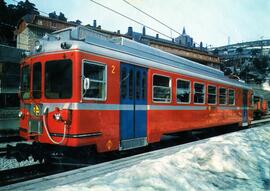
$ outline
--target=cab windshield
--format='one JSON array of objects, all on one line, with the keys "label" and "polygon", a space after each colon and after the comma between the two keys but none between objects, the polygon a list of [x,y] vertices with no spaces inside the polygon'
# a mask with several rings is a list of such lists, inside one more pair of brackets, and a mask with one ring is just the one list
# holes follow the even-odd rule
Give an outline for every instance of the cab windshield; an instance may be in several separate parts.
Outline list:
[{"label": "cab windshield", "polygon": [[28,64],[27,66],[23,66],[22,68],[22,72],[21,87],[21,97],[24,99],[29,99],[30,97],[30,67]]},{"label": "cab windshield", "polygon": [[72,64],[71,60],[57,60],[53,61],[49,61],[45,63],[45,97],[51,99],[64,99],[71,98],[72,94]]}]

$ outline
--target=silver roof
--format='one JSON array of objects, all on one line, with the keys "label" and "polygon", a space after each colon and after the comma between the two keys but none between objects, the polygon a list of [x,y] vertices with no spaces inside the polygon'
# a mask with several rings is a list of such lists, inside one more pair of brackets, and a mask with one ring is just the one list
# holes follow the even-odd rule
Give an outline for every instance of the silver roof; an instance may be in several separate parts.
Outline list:
[{"label": "silver roof", "polygon": [[228,85],[240,87],[247,89],[251,89],[248,85],[243,82],[231,79],[225,76],[222,71],[197,63],[189,60],[163,51],[122,37],[113,38],[109,38],[101,33],[92,30],[81,26],[78,27],[72,27],[59,31],[55,32],[51,35],[45,35],[41,41],[42,49],[38,52],[34,49],[31,54],[33,55],[46,52],[52,52],[62,50],[61,43],[66,43],[72,46],[68,50],[74,50],[74,49],[96,54],[118,60],[127,63],[135,64],[141,66],[160,69],[172,72],[208,80],[214,81]]}]

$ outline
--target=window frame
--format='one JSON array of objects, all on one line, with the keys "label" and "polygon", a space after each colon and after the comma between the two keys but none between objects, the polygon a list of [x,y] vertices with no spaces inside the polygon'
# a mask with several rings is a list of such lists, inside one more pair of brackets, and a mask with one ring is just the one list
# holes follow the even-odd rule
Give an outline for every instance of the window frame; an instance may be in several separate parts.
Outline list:
[{"label": "window frame", "polygon": [[[207,87],[207,104],[210,105],[217,105],[217,100],[218,102],[217,97],[217,89],[218,89],[216,85],[208,84]],[[208,98],[209,94],[208,89],[209,91],[209,86],[215,87],[216,89],[215,99],[215,103],[210,103],[208,102],[209,98],[209,96]],[[211,94],[209,95],[213,95],[215,94]]]},{"label": "window frame", "polygon": [[[218,91],[219,95],[218,97],[219,99],[219,103],[218,101],[219,105],[223,105],[223,106],[228,104],[228,98],[227,100],[228,93],[228,89],[225,87],[221,86],[220,88],[219,86],[219,93]],[[221,104],[220,101],[220,89],[225,89],[226,90],[225,99],[225,104]]]},{"label": "window frame", "polygon": [[[205,93],[206,95],[205,87],[205,83],[201,82],[194,81],[193,84],[193,103],[197,105],[200,105],[205,104],[205,100],[206,98]],[[195,103],[195,98],[194,100],[195,96],[195,92],[196,94],[195,89],[195,84],[200,84],[204,86],[204,96],[203,103]]]},{"label": "window frame", "polygon": [[[229,88],[228,91],[228,105],[234,106],[235,105],[236,95],[235,97],[236,93],[235,95],[235,90],[231,88]],[[234,94],[233,99],[234,97],[233,101],[234,100],[233,104],[230,104],[230,93],[229,95],[230,90],[233,91]]]},{"label": "window frame", "polygon": [[[176,81],[176,103],[179,104],[190,104],[191,102],[192,93],[191,86],[192,82],[189,80],[188,80],[181,78],[177,78]],[[181,81],[189,82],[189,91],[190,89],[189,96],[189,101],[187,102],[183,102],[179,101],[181,102],[177,101],[177,94],[178,96],[177,92],[177,88],[178,82],[177,84],[178,80],[183,80]]]},{"label": "window frame", "polygon": [[[153,73],[152,76],[152,102],[155,103],[171,103],[172,101],[172,78],[170,76],[162,75],[164,74]],[[154,82],[154,76],[156,75],[161,76],[169,78],[169,82],[170,94],[170,98],[169,102],[163,101],[154,101],[154,84],[153,86]]]},{"label": "window frame", "polygon": [[[105,63],[91,60],[83,59],[82,62],[82,72],[81,77],[82,75],[81,80],[81,96],[82,100],[86,100],[101,101],[106,101],[107,99],[107,89],[108,83],[107,70],[108,66]],[[105,82],[104,98],[93,98],[85,97],[84,94],[84,78],[85,80],[84,71],[84,65],[85,63],[92,64],[92,65],[105,66],[105,72],[104,77],[105,75],[104,84]],[[90,80],[91,82],[91,79]]]}]

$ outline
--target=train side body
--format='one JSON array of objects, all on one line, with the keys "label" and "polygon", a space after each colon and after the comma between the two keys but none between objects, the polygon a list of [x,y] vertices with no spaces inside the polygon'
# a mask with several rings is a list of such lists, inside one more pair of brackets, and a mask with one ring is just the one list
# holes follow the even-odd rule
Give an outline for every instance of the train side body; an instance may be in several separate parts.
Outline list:
[{"label": "train side body", "polygon": [[[245,86],[231,80],[226,83],[222,83],[218,72],[213,71],[214,77],[202,78],[200,73],[195,74],[200,69],[194,69],[194,75],[190,75],[182,69],[173,69],[173,65],[156,68],[154,59],[143,59],[134,55],[130,58],[128,53],[121,52],[121,47],[117,53],[107,47],[99,51],[92,51],[91,46],[100,46],[80,42],[83,46],[75,46],[68,49],[63,48],[56,51],[50,51],[37,54],[25,59],[21,65],[22,69],[27,66],[31,67],[29,97],[21,100],[21,112],[23,116],[20,121],[20,136],[28,140],[46,144],[56,144],[52,142],[61,143],[58,145],[69,147],[78,147],[94,145],[98,152],[102,152],[131,149],[159,141],[163,135],[178,132],[234,124],[245,126],[251,123],[253,115],[251,108],[252,90]],[[48,72],[52,66],[46,63],[55,61],[70,63],[72,77],[63,76],[63,80],[71,79],[70,86],[63,86],[64,90],[56,86],[58,79],[54,77],[50,83],[50,76],[55,75]],[[41,94],[39,98],[33,98],[35,83],[32,79],[36,62],[41,64],[41,84],[40,88]],[[178,82],[188,81],[190,87],[183,90],[189,96],[189,101],[185,103],[179,103],[181,93]],[[215,96],[216,103],[212,104],[208,103],[208,94],[210,86],[217,88],[211,97]],[[219,104],[220,88],[225,90],[225,104]],[[204,99],[203,103],[195,103],[195,98]],[[70,97],[65,95],[67,88],[71,88]],[[51,91],[53,87],[60,90],[60,93]],[[121,56],[127,55],[127,59],[123,60]],[[60,47],[61,42],[53,42]],[[229,97],[229,91],[234,93]],[[75,40],[68,43],[76,43]],[[59,78],[63,75],[59,72]],[[229,99],[233,100],[229,105]],[[208,68],[204,67],[206,73]],[[65,98],[57,99],[61,96]]]}]

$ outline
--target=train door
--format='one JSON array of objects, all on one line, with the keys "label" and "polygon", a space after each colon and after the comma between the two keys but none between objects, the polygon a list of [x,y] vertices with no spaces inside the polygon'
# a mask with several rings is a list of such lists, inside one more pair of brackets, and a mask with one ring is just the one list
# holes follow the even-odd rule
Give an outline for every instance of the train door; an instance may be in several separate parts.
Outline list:
[{"label": "train door", "polygon": [[243,90],[243,98],[242,113],[242,126],[247,126],[248,124],[248,113],[247,108],[248,94],[248,90]]},{"label": "train door", "polygon": [[144,146],[147,144],[146,138],[147,104],[147,87],[146,89],[147,83],[147,69],[129,64],[121,63],[120,86],[120,149],[124,150]]}]

